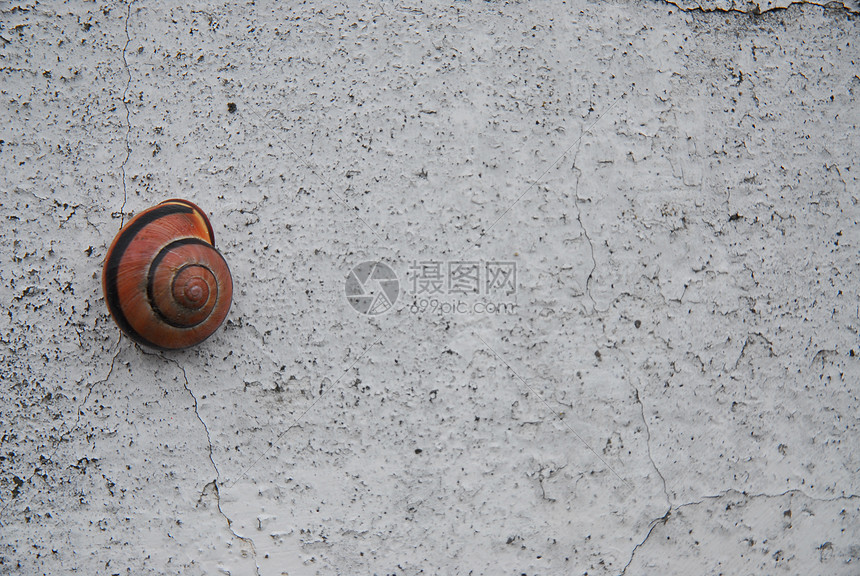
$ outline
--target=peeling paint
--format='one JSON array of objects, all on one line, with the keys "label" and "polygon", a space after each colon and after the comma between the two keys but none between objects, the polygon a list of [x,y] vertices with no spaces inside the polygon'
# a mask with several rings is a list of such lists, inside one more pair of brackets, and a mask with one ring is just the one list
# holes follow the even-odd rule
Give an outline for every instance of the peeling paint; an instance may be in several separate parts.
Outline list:
[{"label": "peeling paint", "polygon": [[697,1],[677,0],[679,1],[667,0],[665,1],[685,11],[718,12],[733,12],[745,14],[757,15],[776,10],[783,10],[795,6],[816,6],[834,10],[844,10],[852,14],[860,14],[860,3],[856,0],[833,0],[826,2],[783,0],[768,0],[763,2],[754,0],[743,1],[739,0],[717,0]]}]

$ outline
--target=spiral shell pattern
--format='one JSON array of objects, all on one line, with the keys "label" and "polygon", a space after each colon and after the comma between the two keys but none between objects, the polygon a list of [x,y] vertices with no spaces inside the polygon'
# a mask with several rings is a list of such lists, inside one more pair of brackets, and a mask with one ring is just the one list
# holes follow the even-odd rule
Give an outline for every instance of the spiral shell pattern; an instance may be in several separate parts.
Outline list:
[{"label": "spiral shell pattern", "polygon": [[210,336],[221,325],[230,309],[232,294],[232,279],[227,263],[214,246],[214,234],[208,218],[200,208],[186,200],[173,199],[164,202],[137,215],[118,233],[107,254],[103,274],[103,288],[106,302],[111,315],[122,331],[133,340],[148,347],[159,349],[180,349],[196,345]]}]

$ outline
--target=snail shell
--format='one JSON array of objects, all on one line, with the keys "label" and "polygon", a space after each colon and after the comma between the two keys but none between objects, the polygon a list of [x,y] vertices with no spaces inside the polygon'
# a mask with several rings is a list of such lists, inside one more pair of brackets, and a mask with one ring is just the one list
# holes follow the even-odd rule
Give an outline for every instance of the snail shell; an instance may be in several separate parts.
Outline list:
[{"label": "snail shell", "polygon": [[140,344],[157,349],[179,349],[196,345],[210,336],[222,323],[230,309],[232,294],[232,279],[227,263],[214,246],[214,234],[208,218],[200,208],[186,200],[172,199],[139,213],[120,230],[107,253],[103,273],[103,288],[106,303],[115,322],[126,335]]}]

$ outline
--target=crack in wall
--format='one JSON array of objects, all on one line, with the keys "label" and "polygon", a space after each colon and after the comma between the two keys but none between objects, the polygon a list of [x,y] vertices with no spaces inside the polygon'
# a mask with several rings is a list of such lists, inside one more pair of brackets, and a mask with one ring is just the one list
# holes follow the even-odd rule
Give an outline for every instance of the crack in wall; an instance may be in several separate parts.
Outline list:
[{"label": "crack in wall", "polygon": [[717,494],[705,496],[698,500],[677,505],[673,507],[676,510],[686,507],[701,504],[708,500],[719,499],[734,493],[743,496],[748,499],[761,498],[778,498],[790,495],[800,495],[809,500],[815,502],[834,502],[842,500],[847,500],[860,499],[860,494],[846,494],[829,498],[813,496],[803,490],[795,488],[789,489],[779,493],[772,493],[762,492],[753,494],[733,488],[729,488]]},{"label": "crack in wall", "polygon": [[246,543],[251,549],[252,555],[254,559],[255,569],[257,576],[261,575],[260,567],[257,561],[257,554],[256,547],[253,541],[250,537],[242,536],[235,531],[232,526],[232,521],[223,510],[221,504],[220,491],[217,480],[212,480],[204,489],[204,494],[206,489],[207,488],[212,487],[214,491],[216,506],[219,513],[226,521],[228,530],[232,533],[234,537]]},{"label": "crack in wall", "polygon": [[[117,343],[117,349],[111,360],[110,366],[107,375],[102,379],[94,382],[89,385],[83,399],[79,404],[76,410],[76,419],[74,425],[65,432],[61,434],[55,443],[51,453],[44,461],[47,462],[52,462],[59,450],[61,444],[72,434],[79,428],[84,407],[87,403],[95,387],[108,381],[113,373],[115,362],[121,351],[118,346],[121,340],[121,336]],[[31,484],[33,480],[40,470],[39,466],[35,466],[31,475],[18,487]],[[3,514],[16,498],[12,497],[0,509],[0,516],[4,515]]]},{"label": "crack in wall", "polygon": [[671,499],[668,492],[666,479],[657,466],[653,458],[650,445],[651,439],[650,429],[644,411],[644,404],[641,399],[639,389],[637,386],[633,385],[631,380],[631,385],[634,390],[634,398],[639,405],[643,423],[646,433],[646,446],[649,459],[655,471],[661,480],[662,484],[663,492],[670,510],[671,510]]},{"label": "crack in wall", "polygon": [[574,198],[574,202],[577,212],[576,218],[584,235],[588,242],[589,246],[592,265],[585,283],[585,292],[592,304],[592,312],[597,309],[596,302],[592,296],[590,286],[596,267],[596,261],[594,253],[594,244],[582,219],[582,210],[580,206],[581,199],[579,195],[579,186],[581,174],[581,170],[576,165],[577,160],[581,145],[583,134],[578,141],[577,148],[573,160],[572,169],[575,173]]},{"label": "crack in wall", "polygon": [[648,531],[643,540],[634,546],[629,560],[620,573],[621,576],[625,575],[628,568],[633,561],[637,550],[645,544],[656,527],[661,524],[665,524],[670,518],[673,508],[671,500],[668,491],[665,477],[659,469],[654,461],[651,449],[651,439],[650,428],[647,421],[644,410],[644,404],[641,398],[638,386],[634,385],[631,378],[631,387],[633,388],[635,401],[639,404],[642,419],[646,434],[646,446],[649,459],[655,471],[658,475],[662,483],[662,487],[668,508],[665,513],[661,516],[652,520]]},{"label": "crack in wall", "polygon": [[129,22],[131,15],[131,6],[132,2],[127,2],[127,12],[124,26],[126,38],[126,42],[122,51],[122,57],[124,66],[127,76],[127,81],[123,92],[122,99],[126,115],[126,131],[124,140],[125,146],[125,157],[121,165],[121,169],[123,196],[123,200],[120,211],[120,219],[121,217],[120,229],[124,224],[125,212],[125,208],[127,201],[127,181],[126,166],[129,161],[131,152],[130,143],[130,134],[131,130],[130,117],[130,111],[128,99],[128,95],[132,78],[127,58],[127,51],[130,44]]},{"label": "crack in wall", "polygon": [[758,493],[752,494],[731,488],[717,494],[705,496],[698,500],[671,506],[664,515],[651,521],[649,529],[642,541],[636,544],[631,552],[630,558],[618,576],[625,576],[627,570],[635,558],[636,552],[645,545],[658,525],[665,525],[669,520],[673,511],[677,511],[683,508],[700,505],[709,500],[716,500],[734,493],[744,497],[748,501],[759,498],[779,498],[791,495],[800,495],[813,502],[833,502],[841,500],[849,500],[860,499],[860,494],[850,494],[829,498],[814,497],[799,489],[790,489],[780,493]]},{"label": "crack in wall", "polygon": [[[572,170],[577,173],[574,190],[574,201],[577,211],[577,220],[589,244],[592,267],[586,279],[585,292],[592,304],[592,312],[603,313],[608,311],[612,304],[602,310],[597,307],[597,304],[591,292],[591,282],[597,267],[593,240],[583,222],[580,204],[582,200],[579,195],[579,186],[581,170],[576,167],[576,162],[581,148],[582,142],[586,134],[589,134],[596,124],[606,115],[624,98],[635,89],[635,82],[628,91],[626,90],[582,132],[576,143],[576,151],[574,155]],[[569,152],[573,145],[565,151],[565,155]]]},{"label": "crack in wall", "polygon": [[207,491],[211,488],[215,498],[216,505],[218,512],[226,521],[228,530],[232,533],[234,537],[244,542],[250,547],[254,561],[256,573],[260,576],[260,569],[255,542],[249,537],[240,535],[232,527],[233,523],[231,519],[224,511],[221,504],[219,483],[220,479],[220,472],[214,460],[214,450],[208,426],[199,413],[199,403],[197,398],[190,386],[185,368],[176,360],[171,358],[167,358],[160,354],[157,355],[162,359],[177,366],[181,372],[183,377],[183,385],[193,402],[194,411],[196,417],[203,427],[205,432],[208,450],[208,457],[213,469],[215,473],[215,478],[204,486],[200,500],[203,499]]},{"label": "crack in wall", "polygon": [[198,399],[191,389],[185,369],[179,362],[173,359],[165,359],[176,365],[182,373],[184,382],[184,387],[192,399],[195,415],[203,427],[206,435],[208,450],[208,457],[216,475],[215,481],[220,480],[220,472],[214,460],[213,453],[214,453],[211,439],[211,435],[208,426],[200,415]]},{"label": "crack in wall", "polygon": [[664,0],[668,4],[672,5],[684,12],[699,12],[704,14],[715,13],[734,13],[755,16],[782,10],[787,10],[796,5],[809,5],[829,9],[843,10],[850,14],[860,13],[860,6],[857,2],[834,0],[819,2],[808,0],[799,0],[762,8],[757,0],[749,0],[737,7],[736,2],[732,0],[730,9],[715,5],[711,5],[707,2],[700,2],[696,3],[690,2],[685,3],[677,0]]},{"label": "crack in wall", "polygon": [[671,516],[672,509],[671,505],[668,511],[662,516],[652,520],[650,527],[643,540],[634,546],[629,560],[622,570],[619,576],[625,576],[627,570],[634,560],[637,550],[646,544],[646,543],[652,534],[657,525],[666,524]]}]

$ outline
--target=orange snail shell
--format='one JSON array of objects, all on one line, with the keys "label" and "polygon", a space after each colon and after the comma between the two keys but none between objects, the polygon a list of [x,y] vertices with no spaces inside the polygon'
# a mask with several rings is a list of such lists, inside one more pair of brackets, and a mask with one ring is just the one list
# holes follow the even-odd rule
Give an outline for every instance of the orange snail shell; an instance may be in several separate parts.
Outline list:
[{"label": "orange snail shell", "polygon": [[103,288],[106,302],[112,317],[123,332],[135,342],[155,349],[180,349],[196,345],[212,335],[222,323],[230,308],[232,296],[232,279],[227,263],[214,246],[214,234],[208,218],[200,208],[186,200],[172,199],[139,213],[120,230],[107,253],[103,273]]}]

